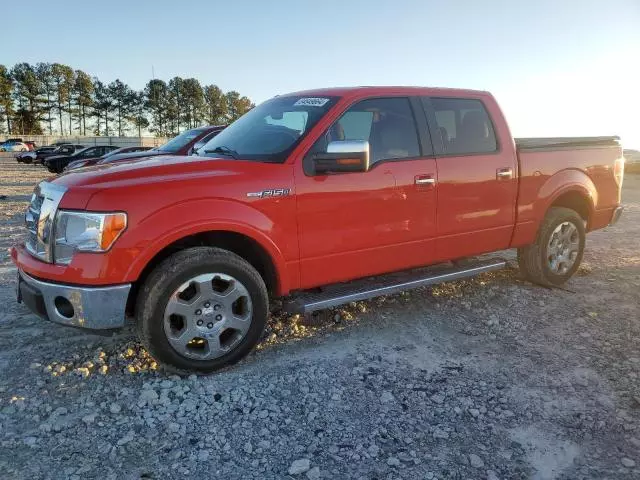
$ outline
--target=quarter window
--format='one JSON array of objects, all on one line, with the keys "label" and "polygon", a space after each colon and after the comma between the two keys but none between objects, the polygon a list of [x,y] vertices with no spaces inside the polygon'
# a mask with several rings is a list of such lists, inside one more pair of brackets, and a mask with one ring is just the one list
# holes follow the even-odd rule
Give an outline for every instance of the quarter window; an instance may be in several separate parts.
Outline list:
[{"label": "quarter window", "polygon": [[358,103],[349,108],[327,131],[314,145],[313,151],[318,152],[325,151],[329,142],[339,140],[364,140],[369,142],[371,164],[384,160],[418,157],[420,153],[416,126],[408,98],[400,97],[398,98],[384,98],[365,100]]},{"label": "quarter window", "polygon": [[[434,111],[437,128],[434,140],[437,149],[446,154],[469,154],[488,153],[497,151],[497,142],[493,126],[487,111],[481,101],[473,99],[431,98],[431,104]],[[437,144],[441,142],[441,146]]]}]

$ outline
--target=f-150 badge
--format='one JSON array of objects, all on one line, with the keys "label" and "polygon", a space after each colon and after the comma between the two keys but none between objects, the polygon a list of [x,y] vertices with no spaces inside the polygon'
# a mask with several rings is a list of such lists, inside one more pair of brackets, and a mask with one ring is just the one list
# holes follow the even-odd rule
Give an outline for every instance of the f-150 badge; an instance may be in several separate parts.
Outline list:
[{"label": "f-150 badge", "polygon": [[262,191],[256,192],[251,192],[247,193],[247,197],[261,198],[276,197],[286,196],[290,194],[290,189],[286,188],[279,188],[277,189],[267,189]]}]

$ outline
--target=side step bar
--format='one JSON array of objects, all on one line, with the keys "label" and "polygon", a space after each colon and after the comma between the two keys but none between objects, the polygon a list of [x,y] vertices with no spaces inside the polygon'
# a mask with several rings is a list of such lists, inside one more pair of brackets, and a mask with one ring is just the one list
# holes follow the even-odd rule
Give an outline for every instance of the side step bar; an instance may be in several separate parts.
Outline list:
[{"label": "side step bar", "polygon": [[286,312],[304,314],[341,305],[348,303],[396,293],[429,285],[470,277],[482,273],[505,268],[508,263],[503,259],[492,259],[477,262],[460,267],[430,267],[430,268],[390,274],[328,287],[320,293],[308,293],[302,292],[285,300],[283,307]]}]

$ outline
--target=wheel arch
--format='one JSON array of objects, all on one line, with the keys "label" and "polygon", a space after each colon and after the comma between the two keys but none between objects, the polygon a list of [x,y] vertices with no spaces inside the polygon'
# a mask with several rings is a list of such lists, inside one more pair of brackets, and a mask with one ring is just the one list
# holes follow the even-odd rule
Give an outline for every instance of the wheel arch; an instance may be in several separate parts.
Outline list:
[{"label": "wheel arch", "polygon": [[549,178],[540,188],[538,197],[544,204],[539,221],[541,223],[544,218],[552,207],[562,207],[569,208],[577,212],[585,221],[587,225],[587,230],[598,202],[598,194],[596,186],[591,179],[585,172],[575,169],[567,169],[559,172]]},{"label": "wheel arch", "polygon": [[283,259],[273,244],[269,244],[268,240],[262,239],[258,240],[259,235],[248,234],[244,229],[227,226],[223,228],[212,228],[202,228],[196,231],[177,233],[152,252],[147,252],[147,260],[131,266],[130,271],[137,279],[133,284],[127,303],[127,311],[131,313],[134,311],[138,292],[141,286],[154,268],[171,255],[187,248],[198,246],[207,246],[216,247],[231,251],[244,259],[255,268],[263,279],[270,295],[278,296],[289,290],[288,284],[282,272],[285,271]]},{"label": "wheel arch", "polygon": [[594,209],[593,203],[586,192],[576,188],[572,188],[564,191],[555,196],[547,208],[545,215],[552,207],[564,207],[576,211],[588,226],[592,216]]}]

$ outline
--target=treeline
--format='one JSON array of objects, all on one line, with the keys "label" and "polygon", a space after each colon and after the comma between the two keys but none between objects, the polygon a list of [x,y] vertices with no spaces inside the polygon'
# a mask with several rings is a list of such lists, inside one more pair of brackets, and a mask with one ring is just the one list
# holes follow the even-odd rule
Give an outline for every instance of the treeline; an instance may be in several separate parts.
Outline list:
[{"label": "treeline", "polygon": [[234,91],[224,92],[216,85],[201,85],[198,79],[175,77],[167,82],[157,79],[150,80],[142,91],[136,91],[118,79],[108,84],[80,70],[58,63],[18,63],[10,69],[0,64],[0,132],[16,135],[38,135],[43,134],[124,136],[133,134],[140,136],[147,130],[159,136],[172,136],[184,129],[207,124],[225,124],[236,119],[254,106],[249,98]]}]

